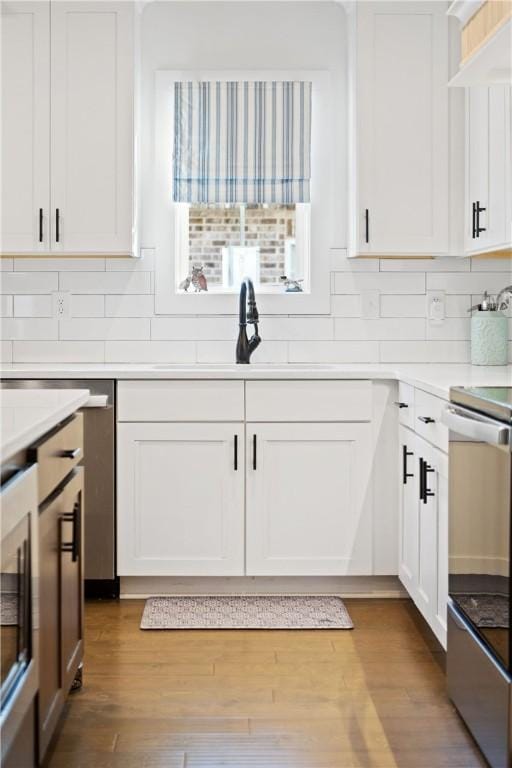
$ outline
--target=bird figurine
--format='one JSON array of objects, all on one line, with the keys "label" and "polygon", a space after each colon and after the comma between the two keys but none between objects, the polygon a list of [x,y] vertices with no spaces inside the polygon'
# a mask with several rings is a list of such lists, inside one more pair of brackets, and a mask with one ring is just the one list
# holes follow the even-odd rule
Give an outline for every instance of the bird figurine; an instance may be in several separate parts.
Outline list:
[{"label": "bird figurine", "polygon": [[179,285],[179,289],[188,292],[191,283],[191,279],[188,275]]},{"label": "bird figurine", "polygon": [[195,292],[208,291],[207,282],[206,277],[203,272],[203,265],[197,267],[193,267],[192,272],[191,280],[193,287],[194,285]]}]

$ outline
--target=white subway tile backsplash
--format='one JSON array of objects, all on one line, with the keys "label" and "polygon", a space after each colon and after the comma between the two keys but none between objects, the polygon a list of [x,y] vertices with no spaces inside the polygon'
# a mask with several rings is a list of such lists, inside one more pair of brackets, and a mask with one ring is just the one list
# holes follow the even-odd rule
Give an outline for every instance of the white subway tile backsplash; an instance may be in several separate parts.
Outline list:
[{"label": "white subway tile backsplash", "polygon": [[59,287],[61,291],[70,291],[74,293],[120,294],[125,293],[138,294],[151,292],[151,274],[147,272],[133,272],[119,271],[117,272],[75,272],[61,273],[59,280]]},{"label": "white subway tile backsplash", "polygon": [[399,340],[425,340],[425,319],[409,318],[405,320],[401,318],[371,319],[357,319],[343,318],[335,320],[335,339],[340,340],[383,340],[391,338]]},{"label": "white subway tile backsplash", "polygon": [[154,294],[130,295],[109,295],[105,296],[105,313],[107,317],[154,317]]},{"label": "white subway tile backsplash", "polygon": [[14,271],[41,272],[45,272],[86,271],[105,271],[105,258],[76,257],[62,258],[40,257],[32,258],[14,258]]},{"label": "white subway tile backsplash", "polygon": [[470,359],[470,346],[468,341],[431,341],[417,342],[407,341],[403,342],[391,341],[381,341],[380,347],[381,362],[401,362],[420,363],[424,362],[441,363],[467,363]]},{"label": "white subway tile backsplash", "polygon": [[506,258],[473,258],[471,261],[471,269],[475,272],[494,272],[492,271],[508,273],[510,276],[510,280],[512,283],[512,257]]},{"label": "white subway tile backsplash", "polygon": [[375,341],[323,341],[319,342],[305,341],[298,341],[289,343],[289,362],[304,363],[310,362],[315,363],[362,363],[379,361],[379,343]]},{"label": "white subway tile backsplash", "polygon": [[156,340],[185,340],[189,341],[210,340],[233,340],[237,338],[238,332],[238,319],[234,316],[218,317],[160,317],[151,319],[151,339]]},{"label": "white subway tile backsplash", "polygon": [[426,297],[424,294],[402,295],[393,295],[385,294],[380,296],[380,313],[381,317],[396,318],[422,318],[426,316]]},{"label": "white subway tile backsplash", "polygon": [[107,318],[73,318],[60,320],[60,338],[64,340],[80,339],[85,340],[150,340],[150,323],[149,319]]},{"label": "white subway tile backsplash", "polygon": [[[201,363],[235,363],[235,343],[232,341],[197,341],[197,361]],[[264,342],[256,349],[251,358],[252,363],[286,363],[288,359],[288,345],[286,342],[274,341],[269,340]]]},{"label": "white subway tile backsplash", "polygon": [[438,340],[466,340],[470,339],[470,322],[469,315],[465,318],[447,318],[438,325],[427,321],[427,339]]},{"label": "white subway tile backsplash", "polygon": [[443,290],[448,294],[466,294],[483,293],[484,289],[491,293],[497,293],[504,287],[510,283],[510,275],[505,272],[500,273],[496,272],[472,272],[461,274],[457,273],[433,274],[427,274],[426,278],[428,290]]},{"label": "white subway tile backsplash", "polygon": [[330,262],[332,271],[353,272],[379,272],[379,259],[375,258],[348,258],[346,254],[346,249],[332,249],[330,252],[331,257]]},{"label": "white subway tile backsplash", "polygon": [[425,273],[411,274],[374,272],[370,273],[344,273],[340,272],[334,274],[334,294],[343,294],[360,293],[367,290],[378,290],[382,293],[403,294],[425,293]]},{"label": "white subway tile backsplash", "polygon": [[5,295],[0,296],[1,306],[1,317],[13,317],[13,296]]},{"label": "white subway tile backsplash", "polygon": [[263,333],[265,340],[289,341],[298,340],[326,340],[333,339],[334,331],[333,319],[330,317],[318,317],[291,316],[287,317],[268,317],[262,320],[262,325],[259,333]]},{"label": "white subway tile backsplash", "polygon": [[[154,248],[142,249],[142,259],[33,258],[0,260],[2,300],[2,353],[8,362],[86,362],[209,363],[234,362],[238,325],[236,316],[154,316]],[[331,250],[331,314],[319,316],[262,316],[259,323],[263,342],[252,358],[255,362],[346,363],[399,362],[469,362],[470,306],[478,301],[486,288],[491,294],[512,283],[512,259],[443,259],[429,260],[348,259],[344,248]],[[446,319],[437,326],[427,320],[427,289],[444,290]],[[70,316],[59,320],[53,316],[52,292],[59,290],[70,292]],[[372,311],[362,318],[362,293],[366,303],[372,297]],[[512,307],[506,313],[512,318]]]},{"label": "white subway tile backsplash", "polygon": [[6,318],[2,321],[1,328],[2,338],[6,340],[47,340],[58,339],[58,322],[56,319],[28,318]]},{"label": "white subway tile backsplash", "polygon": [[6,294],[30,294],[34,293],[47,294],[58,290],[59,276],[57,272],[50,272],[46,273],[42,272],[7,272],[2,274],[1,283],[1,293]]},{"label": "white subway tile backsplash", "polygon": [[56,363],[104,363],[104,349],[105,343],[100,341],[16,341],[13,344],[13,362],[20,363],[41,363],[45,362]]},{"label": "white subway tile backsplash", "polygon": [[0,362],[5,363],[11,363],[13,360],[13,341],[0,341]]},{"label": "white subway tile backsplash", "polygon": [[196,358],[195,342],[175,341],[106,341],[105,346],[105,361],[121,363],[188,363],[195,362]]},{"label": "white subway tile backsplash", "polygon": [[469,310],[472,304],[471,297],[472,296],[452,294],[454,295],[445,295],[445,311],[446,317],[461,317],[459,318],[469,317]]},{"label": "white subway tile backsplash", "polygon": [[102,295],[86,294],[71,294],[70,313],[71,317],[82,318],[86,318],[105,317],[105,301],[106,297]]},{"label": "white subway tile backsplash", "polygon": [[386,272],[423,272],[427,273],[432,272],[470,272],[470,259],[460,258],[443,257],[443,258],[422,259],[418,258],[404,259],[381,259],[381,271]]},{"label": "white subway tile backsplash", "polygon": [[154,268],[154,249],[142,249],[141,253],[141,257],[115,257],[106,259],[106,271],[146,271],[151,272]]},{"label": "white subway tile backsplash", "polygon": [[335,295],[331,296],[331,312],[334,317],[360,317],[362,312],[361,301],[361,296],[357,294],[347,295]]},{"label": "white subway tile backsplash", "polygon": [[33,294],[31,295],[18,295],[14,296],[14,315],[17,317],[44,317],[48,318],[53,316],[52,295]]}]

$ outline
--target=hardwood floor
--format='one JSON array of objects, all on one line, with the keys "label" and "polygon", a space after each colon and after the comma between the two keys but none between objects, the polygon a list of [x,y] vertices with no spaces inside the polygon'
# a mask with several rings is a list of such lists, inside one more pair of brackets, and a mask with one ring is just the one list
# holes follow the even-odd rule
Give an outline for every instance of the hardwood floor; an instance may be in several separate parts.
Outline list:
[{"label": "hardwood floor", "polygon": [[420,631],[408,600],[346,600],[356,628],[352,631],[140,631],[139,623],[144,601],[98,602],[86,605],[86,653],[83,690],[69,696],[65,717],[49,761],[49,768],[314,768],[476,768],[485,764],[446,696],[444,676],[434,648]]}]

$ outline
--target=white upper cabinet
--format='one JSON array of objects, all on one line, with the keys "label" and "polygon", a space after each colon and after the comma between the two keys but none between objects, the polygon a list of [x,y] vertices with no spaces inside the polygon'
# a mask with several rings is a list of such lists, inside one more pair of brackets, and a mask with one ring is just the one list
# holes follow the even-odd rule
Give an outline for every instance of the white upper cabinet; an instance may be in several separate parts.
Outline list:
[{"label": "white upper cabinet", "polygon": [[130,2],[79,2],[6,2],[2,8],[2,253],[131,255],[133,218],[134,22],[134,5]]},{"label": "white upper cabinet", "polygon": [[512,248],[511,173],[511,90],[509,86],[494,85],[489,86],[474,86],[466,90],[466,191],[465,214],[465,249],[468,254],[505,250]]},{"label": "white upper cabinet", "polygon": [[446,254],[449,246],[449,177],[448,156],[449,134],[448,99],[448,22],[443,4],[436,2],[357,2],[351,15],[353,52],[351,64],[352,106],[350,147],[352,208],[349,255],[425,255]]},{"label": "white upper cabinet", "polygon": [[133,93],[133,11],[131,2],[52,2],[51,13],[52,44],[51,63],[51,132],[52,250],[65,252],[130,253],[132,245]]},{"label": "white upper cabinet", "polygon": [[49,179],[49,143],[50,121],[49,104],[50,82],[50,2],[13,2],[2,3],[1,32],[1,170],[2,185],[1,192],[0,251],[10,253],[35,253],[47,250],[49,246],[49,216],[50,202]]}]

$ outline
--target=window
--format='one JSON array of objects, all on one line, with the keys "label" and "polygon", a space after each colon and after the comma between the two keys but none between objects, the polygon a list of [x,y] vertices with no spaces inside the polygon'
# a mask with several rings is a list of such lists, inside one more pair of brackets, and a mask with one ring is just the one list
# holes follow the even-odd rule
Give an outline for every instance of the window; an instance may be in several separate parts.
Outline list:
[{"label": "window", "polygon": [[176,287],[179,293],[199,290],[200,286],[193,286],[190,277],[200,275],[204,290],[222,293],[238,291],[242,278],[247,275],[253,280],[259,292],[307,291],[309,287],[308,274],[304,271],[308,261],[309,204],[225,204],[207,203],[203,204],[176,204],[175,217],[178,222],[179,241],[176,246]]},{"label": "window", "polygon": [[[235,313],[234,299],[244,275],[253,278],[263,313],[329,312],[328,250],[326,243],[328,209],[328,163],[325,125],[315,130],[311,107],[319,118],[327,106],[326,77],[324,73],[288,73],[234,74],[157,72],[156,84],[156,128],[155,165],[157,222],[156,311],[163,313]],[[312,214],[321,210],[316,226],[312,228]],[[316,192],[310,199],[310,187]]]}]

